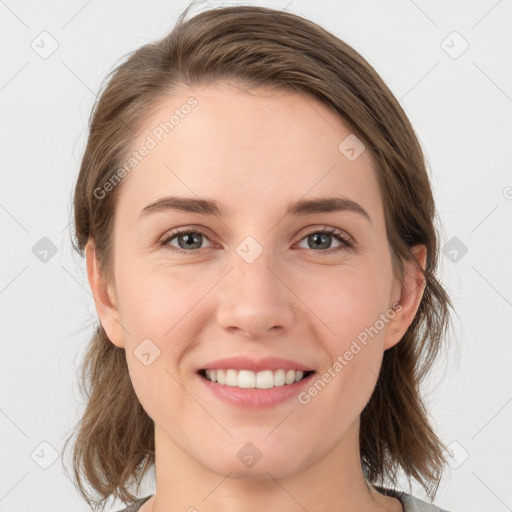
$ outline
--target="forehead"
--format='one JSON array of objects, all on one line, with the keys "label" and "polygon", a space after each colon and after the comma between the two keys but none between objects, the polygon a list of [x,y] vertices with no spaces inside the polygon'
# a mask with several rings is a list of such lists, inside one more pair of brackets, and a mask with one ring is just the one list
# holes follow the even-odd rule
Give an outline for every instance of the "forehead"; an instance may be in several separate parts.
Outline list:
[{"label": "forehead", "polygon": [[330,195],[350,196],[366,203],[369,209],[381,209],[381,202],[371,154],[365,150],[354,160],[354,152],[346,154],[347,145],[355,147],[356,155],[362,148],[352,132],[330,107],[312,96],[284,89],[276,90],[269,87],[248,88],[224,82],[217,82],[204,87],[182,87],[154,106],[141,128],[131,151],[139,152],[145,146],[149,148],[130,173],[125,177],[120,202],[127,201],[140,211],[149,201],[168,195],[211,197],[234,208],[243,206],[261,209],[264,203],[276,207],[304,197]]}]

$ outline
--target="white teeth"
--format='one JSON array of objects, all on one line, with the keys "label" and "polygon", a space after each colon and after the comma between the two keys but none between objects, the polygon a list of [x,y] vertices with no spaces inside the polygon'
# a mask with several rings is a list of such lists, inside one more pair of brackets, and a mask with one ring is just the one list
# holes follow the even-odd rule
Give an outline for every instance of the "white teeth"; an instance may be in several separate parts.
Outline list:
[{"label": "white teeth", "polygon": [[260,389],[264,389],[273,387],[274,385],[273,372],[270,370],[264,370],[266,371],[261,371],[256,374],[256,388]]},{"label": "white teeth", "polygon": [[285,371],[280,369],[275,372],[273,377],[274,379],[274,386],[281,386],[285,384]]},{"label": "white teeth", "polygon": [[232,386],[237,386],[238,384],[238,373],[236,370],[232,369],[228,369],[227,368],[226,373],[225,385]]},{"label": "white teeth", "polygon": [[290,385],[301,380],[304,376],[304,372],[300,371],[279,369],[275,371],[267,370],[256,372],[248,370],[222,369],[206,369],[205,373],[208,380],[227,386],[245,388],[253,388],[264,389],[286,385]]},{"label": "white teeth", "polygon": [[240,370],[238,375],[238,379],[237,383],[238,387],[245,388],[256,388],[256,376],[254,372],[246,370]]},{"label": "white teeth", "polygon": [[292,370],[288,370],[286,374],[285,381],[285,383],[289,385],[295,382],[295,372]]}]

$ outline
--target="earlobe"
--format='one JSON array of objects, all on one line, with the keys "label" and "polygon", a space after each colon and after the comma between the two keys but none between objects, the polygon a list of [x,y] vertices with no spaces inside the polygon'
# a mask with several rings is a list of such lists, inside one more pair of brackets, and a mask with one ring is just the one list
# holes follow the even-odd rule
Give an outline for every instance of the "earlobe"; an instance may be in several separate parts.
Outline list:
[{"label": "earlobe", "polygon": [[115,291],[112,285],[106,282],[99,265],[94,239],[89,239],[85,248],[85,253],[88,279],[95,303],[97,313],[101,323],[108,337],[113,344],[121,348],[124,348],[123,330],[121,325],[119,312],[117,308],[115,296]]},{"label": "earlobe", "polygon": [[393,322],[392,328],[388,330],[384,343],[384,348],[387,349],[398,343],[405,332],[413,321],[422,299],[426,283],[422,271],[426,266],[427,253],[425,246],[421,244],[411,248],[411,252],[420,268],[412,261],[404,262],[405,270],[403,282],[401,285],[399,302],[400,308]]}]

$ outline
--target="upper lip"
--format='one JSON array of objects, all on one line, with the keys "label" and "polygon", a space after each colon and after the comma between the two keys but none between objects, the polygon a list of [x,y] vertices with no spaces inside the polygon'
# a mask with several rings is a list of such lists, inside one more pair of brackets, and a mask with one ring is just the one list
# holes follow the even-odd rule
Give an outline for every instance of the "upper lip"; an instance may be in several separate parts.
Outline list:
[{"label": "upper lip", "polygon": [[240,370],[244,369],[256,372],[270,369],[271,370],[276,370],[280,369],[289,370],[314,371],[313,369],[305,365],[295,361],[287,359],[275,357],[268,357],[260,359],[253,359],[242,356],[237,356],[233,357],[227,357],[208,363],[200,369],[235,369]]}]

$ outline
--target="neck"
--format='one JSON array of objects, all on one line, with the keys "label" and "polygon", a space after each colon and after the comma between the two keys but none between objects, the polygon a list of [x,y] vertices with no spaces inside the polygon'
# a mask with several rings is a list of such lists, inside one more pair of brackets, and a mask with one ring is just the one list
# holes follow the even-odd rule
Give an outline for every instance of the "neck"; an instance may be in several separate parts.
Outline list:
[{"label": "neck", "polygon": [[381,495],[367,483],[362,472],[359,448],[359,421],[356,421],[337,446],[325,454],[312,455],[311,462],[299,471],[289,474],[281,475],[278,468],[261,468],[258,473],[253,473],[250,479],[232,478],[229,471],[223,474],[210,470],[181,449],[155,424],[155,463],[156,491],[153,497],[141,507],[140,512],[209,511],[237,512],[241,510],[245,512],[302,512],[306,510],[314,512],[366,510],[370,512],[401,511],[402,507],[397,499]]}]

